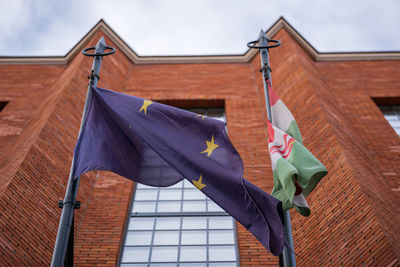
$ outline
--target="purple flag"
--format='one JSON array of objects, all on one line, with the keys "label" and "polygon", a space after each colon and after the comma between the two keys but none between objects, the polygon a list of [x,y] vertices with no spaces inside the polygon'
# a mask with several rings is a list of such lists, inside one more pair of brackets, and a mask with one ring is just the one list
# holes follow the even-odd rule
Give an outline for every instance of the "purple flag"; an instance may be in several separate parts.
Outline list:
[{"label": "purple flag", "polygon": [[238,153],[231,143],[225,130],[225,123],[220,121],[190,112],[154,102],[100,88],[92,88],[87,116],[84,122],[81,134],[74,151],[74,165],[73,176],[77,177],[91,170],[102,170],[111,171],[134,181],[152,186],[170,186],[185,178],[232,216],[251,232],[263,245],[275,255],[280,255],[284,247],[283,218],[281,202],[255,186],[243,178],[243,163]]}]

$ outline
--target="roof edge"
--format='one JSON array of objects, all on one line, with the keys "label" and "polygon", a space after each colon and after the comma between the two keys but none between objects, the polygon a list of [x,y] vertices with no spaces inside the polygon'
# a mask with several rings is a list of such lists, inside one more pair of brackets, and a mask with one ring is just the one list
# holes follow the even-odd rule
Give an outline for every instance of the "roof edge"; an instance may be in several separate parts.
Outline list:
[{"label": "roof edge", "polygon": [[281,16],[266,32],[268,37],[272,38],[281,28],[285,29],[289,34],[315,61],[335,61],[358,60],[400,60],[400,51],[384,51],[378,52],[374,51],[368,52],[319,52],[297,31],[285,18]]},{"label": "roof edge", "polygon": [[[164,64],[197,63],[247,63],[259,52],[255,49],[248,49],[243,55],[223,55],[163,56],[140,56],[101,18],[97,24],[64,56],[31,56],[26,57],[12,56],[6,56],[0,57],[0,64],[66,64],[72,60],[84,47],[97,31],[102,30],[112,41],[123,54],[127,57],[135,64]],[[284,17],[280,17],[266,32],[267,36],[271,38],[281,29],[286,30],[295,41],[316,61],[368,60],[400,60],[400,51],[372,52],[338,52],[320,53],[291,25],[290,25]]]}]

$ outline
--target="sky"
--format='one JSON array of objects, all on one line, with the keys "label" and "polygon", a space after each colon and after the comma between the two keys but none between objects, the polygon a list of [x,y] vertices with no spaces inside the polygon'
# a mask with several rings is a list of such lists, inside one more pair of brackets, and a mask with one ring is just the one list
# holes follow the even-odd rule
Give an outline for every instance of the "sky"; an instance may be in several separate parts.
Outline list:
[{"label": "sky", "polygon": [[247,42],[257,39],[260,29],[266,30],[282,15],[318,52],[391,51],[400,51],[400,0],[394,0],[241,0],[118,0],[110,1],[74,0],[66,1],[38,0],[0,0],[0,56],[63,56],[102,18],[140,56],[157,55],[201,55],[242,54],[247,51]]}]

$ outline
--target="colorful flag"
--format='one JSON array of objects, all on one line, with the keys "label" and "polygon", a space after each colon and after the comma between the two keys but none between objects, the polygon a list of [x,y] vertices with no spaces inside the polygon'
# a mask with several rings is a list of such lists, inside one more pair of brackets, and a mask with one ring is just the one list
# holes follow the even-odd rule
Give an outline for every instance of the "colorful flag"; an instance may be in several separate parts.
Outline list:
[{"label": "colorful flag", "polygon": [[278,128],[285,132],[297,140],[298,142],[303,143],[300,131],[296,122],[291,112],[284,103],[276,94],[268,83],[270,103],[271,107],[271,112],[273,125]]},{"label": "colorful flag", "polygon": [[90,170],[102,170],[111,171],[134,181],[151,186],[170,186],[185,178],[232,216],[251,232],[261,243],[275,255],[281,255],[284,243],[281,202],[258,188],[243,178],[243,163],[238,153],[231,143],[225,130],[225,123],[183,110],[154,102],[100,88],[92,88],[87,116],[83,124],[82,131],[74,151],[74,163],[73,176],[77,177]]},{"label": "colorful flag", "polygon": [[317,184],[327,173],[325,166],[316,158],[312,154],[312,153],[303,146],[300,132],[292,114],[282,101],[273,91],[269,85],[269,92],[273,125],[268,120],[269,144],[269,150],[271,158],[274,180],[274,186],[272,195],[282,201],[283,209],[286,210],[294,207],[302,216],[310,216],[310,210],[305,197],[314,189]]}]

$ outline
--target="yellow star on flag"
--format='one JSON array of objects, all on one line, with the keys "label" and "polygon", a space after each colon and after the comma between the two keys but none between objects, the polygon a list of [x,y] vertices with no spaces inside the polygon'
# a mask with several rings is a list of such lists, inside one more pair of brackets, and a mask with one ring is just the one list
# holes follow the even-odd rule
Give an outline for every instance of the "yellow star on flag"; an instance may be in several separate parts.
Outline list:
[{"label": "yellow star on flag", "polygon": [[198,117],[202,117],[202,120],[204,120],[205,116],[203,115],[198,114],[198,115],[195,116]]},{"label": "yellow star on flag", "polygon": [[202,174],[200,174],[200,176],[198,180],[196,181],[197,180],[192,180],[193,183],[196,188],[200,190],[206,186],[206,185],[202,183]]},{"label": "yellow star on flag", "polygon": [[140,113],[143,109],[146,116],[147,108],[148,106],[154,103],[150,100],[144,100],[143,104],[139,111]]},{"label": "yellow star on flag", "polygon": [[208,158],[209,157],[215,149],[219,147],[220,146],[214,143],[214,138],[212,134],[212,137],[210,141],[208,141],[206,140],[207,147],[208,148],[201,152],[202,153],[207,153]]}]

